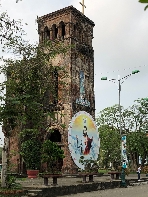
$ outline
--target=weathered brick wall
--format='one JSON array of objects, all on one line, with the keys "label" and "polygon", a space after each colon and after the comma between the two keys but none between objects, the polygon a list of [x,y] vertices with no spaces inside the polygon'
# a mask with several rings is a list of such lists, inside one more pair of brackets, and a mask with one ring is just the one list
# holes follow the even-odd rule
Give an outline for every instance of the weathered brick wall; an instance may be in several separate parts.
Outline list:
[{"label": "weathered brick wall", "polygon": [[20,161],[19,146],[17,134],[14,135],[14,136],[10,138],[9,154],[9,158],[10,160],[9,164],[10,166],[10,170],[13,172],[18,172],[20,167],[20,163],[19,165]]},{"label": "weathered brick wall", "polygon": [[[74,163],[68,148],[68,129],[71,119],[75,113],[81,110],[87,111],[89,113],[94,117],[95,113],[94,90],[94,54],[92,44],[94,23],[89,19],[82,14],[77,10],[71,6],[66,8],[65,8],[47,15],[43,16],[38,19],[38,23],[39,41],[44,43],[44,39],[56,40],[64,42],[65,45],[72,45],[71,49],[65,56],[59,55],[52,61],[53,65],[57,65],[64,66],[69,75],[69,77],[64,81],[68,84],[64,91],[59,92],[60,96],[60,100],[59,102],[63,104],[64,108],[64,120],[65,128],[63,132],[59,130],[62,135],[62,144],[63,144],[62,148],[64,151],[65,157],[63,160],[63,171],[69,173],[76,173],[76,166]],[[85,99],[91,102],[91,107],[86,107],[75,104],[77,98],[81,97],[80,96],[79,88],[80,88],[79,74],[82,69],[85,74]],[[61,24],[65,25],[64,26],[64,30],[63,32]],[[57,33],[55,37],[55,30]]]}]

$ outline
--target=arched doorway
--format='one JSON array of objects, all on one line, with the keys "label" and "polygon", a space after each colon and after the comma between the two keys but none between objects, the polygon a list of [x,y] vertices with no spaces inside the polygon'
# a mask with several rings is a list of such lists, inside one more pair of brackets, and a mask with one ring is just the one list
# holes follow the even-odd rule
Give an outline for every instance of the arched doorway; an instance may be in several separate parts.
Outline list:
[{"label": "arched doorway", "polygon": [[53,129],[55,130],[51,131],[51,133],[49,137],[49,141],[50,140],[53,142],[61,142],[61,135],[58,129]]},{"label": "arched doorway", "polygon": [[[57,143],[60,149],[62,148],[62,140],[60,131],[58,129],[54,129],[47,135],[47,139],[53,142]],[[56,165],[58,170],[61,171],[62,169],[63,163],[63,159],[58,159],[57,164]]]}]

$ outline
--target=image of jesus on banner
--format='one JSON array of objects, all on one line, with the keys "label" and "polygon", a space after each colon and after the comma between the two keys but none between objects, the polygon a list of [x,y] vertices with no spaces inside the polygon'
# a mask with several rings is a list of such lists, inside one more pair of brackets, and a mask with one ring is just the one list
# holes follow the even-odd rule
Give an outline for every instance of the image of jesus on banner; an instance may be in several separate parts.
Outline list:
[{"label": "image of jesus on banner", "polygon": [[97,160],[99,152],[99,137],[98,130],[94,121],[93,120],[93,119],[87,112],[83,111],[79,112],[73,117],[73,118],[69,127],[69,133],[68,137],[69,147],[71,154],[72,157],[75,163],[79,168],[83,169],[84,167],[79,161],[81,156],[84,156],[84,159],[90,159]]},{"label": "image of jesus on banner", "polygon": [[87,131],[87,126],[86,125],[87,119],[85,119],[87,118],[83,119],[84,124],[83,135],[84,141],[83,139],[84,147],[85,147],[84,150],[83,154],[86,155],[88,155],[90,152],[90,148],[91,150],[92,144],[91,146],[93,139],[93,135],[92,138],[89,138]]}]

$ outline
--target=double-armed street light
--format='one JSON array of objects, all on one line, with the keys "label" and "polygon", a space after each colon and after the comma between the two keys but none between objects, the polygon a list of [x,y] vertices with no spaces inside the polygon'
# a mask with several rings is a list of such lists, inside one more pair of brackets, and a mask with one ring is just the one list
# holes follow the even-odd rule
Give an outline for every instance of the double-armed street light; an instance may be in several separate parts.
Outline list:
[{"label": "double-armed street light", "polygon": [[[140,72],[139,70],[135,70],[133,71],[132,72],[132,73],[121,78],[120,77],[119,75],[118,78],[119,79],[109,79],[106,77],[102,77],[101,80],[107,80],[112,82],[118,85],[119,99],[119,119],[120,117],[119,124],[120,130],[121,144],[122,142],[122,132],[121,117],[121,106],[120,102],[121,88],[121,84],[124,83],[125,80],[129,78],[132,74],[136,74]],[[123,161],[122,154],[122,145],[121,147],[121,165]]]}]

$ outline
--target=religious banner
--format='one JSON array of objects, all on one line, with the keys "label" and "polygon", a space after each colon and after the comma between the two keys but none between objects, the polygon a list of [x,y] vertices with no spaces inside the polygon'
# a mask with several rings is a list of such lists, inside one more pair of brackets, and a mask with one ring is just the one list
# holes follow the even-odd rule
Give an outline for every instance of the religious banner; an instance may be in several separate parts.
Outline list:
[{"label": "religious banner", "polygon": [[83,106],[90,107],[90,101],[88,101],[85,97],[85,76],[84,71],[80,71],[80,98],[77,98],[76,100],[76,104],[82,105]]},{"label": "religious banner", "polygon": [[85,95],[85,88],[84,84],[85,76],[83,71],[80,71],[80,97],[84,97]]},{"label": "religious banner", "polygon": [[76,113],[72,119],[70,125],[69,124],[68,137],[68,143],[70,152],[73,159],[75,163],[79,168],[84,169],[84,167],[79,161],[81,156],[84,156],[84,160],[88,159],[97,160],[99,152],[100,142],[98,130],[96,125],[91,115],[84,111],[79,111],[81,112]]},{"label": "religious banner", "polygon": [[122,153],[121,151],[122,157],[122,167],[125,168],[127,167],[127,159],[126,146],[126,136],[124,136],[126,135],[122,136],[121,141],[122,141],[121,148]]}]

